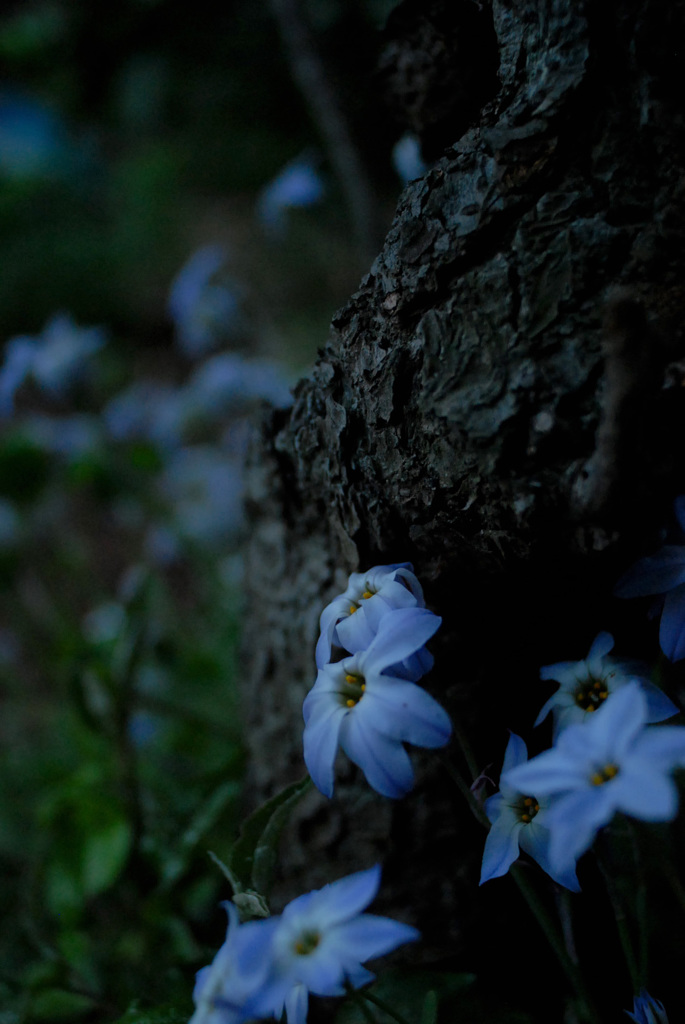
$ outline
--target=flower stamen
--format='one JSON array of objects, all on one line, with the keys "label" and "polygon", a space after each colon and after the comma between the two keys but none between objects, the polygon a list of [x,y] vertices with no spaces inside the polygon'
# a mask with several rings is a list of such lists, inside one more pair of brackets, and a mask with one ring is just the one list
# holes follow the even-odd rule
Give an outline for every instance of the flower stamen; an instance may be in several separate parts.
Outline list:
[{"label": "flower stamen", "polygon": [[366,690],[366,684],[363,677],[352,673],[345,673],[343,686],[339,692],[344,701],[346,707],[353,708],[360,701]]},{"label": "flower stamen", "polygon": [[305,931],[294,944],[293,948],[296,954],[303,956],[310,955],[319,946],[321,939],[320,933],[315,931]]},{"label": "flower stamen", "polygon": [[608,763],[591,775],[590,780],[593,785],[596,786],[602,785],[616,777],[619,772],[619,767],[613,763]]},{"label": "flower stamen", "polygon": [[518,801],[515,808],[518,814],[519,820],[525,824],[529,824],[540,810],[539,804],[534,796],[523,796]]},{"label": "flower stamen", "polygon": [[599,679],[591,676],[580,682],[575,692],[574,697],[576,705],[584,711],[589,712],[594,712],[604,701],[608,697],[609,693],[605,678]]}]

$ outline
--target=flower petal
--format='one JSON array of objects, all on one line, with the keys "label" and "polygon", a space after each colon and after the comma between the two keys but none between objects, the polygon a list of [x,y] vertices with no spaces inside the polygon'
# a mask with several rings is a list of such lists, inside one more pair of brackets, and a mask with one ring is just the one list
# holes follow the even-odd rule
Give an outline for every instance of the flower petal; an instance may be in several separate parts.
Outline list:
[{"label": "flower petal", "polygon": [[618,776],[611,783],[615,804],[618,809],[631,816],[643,821],[670,821],[676,816],[678,809],[678,794],[675,785],[668,776],[649,769],[649,765],[645,763],[635,762],[622,768]]},{"label": "flower petal", "polygon": [[519,857],[519,846],[518,835],[522,827],[522,822],[514,823],[513,828],[511,821],[502,818],[494,822],[487,836],[484,849],[480,881],[481,885],[486,881],[496,877],[500,877],[508,872],[511,865]]},{"label": "flower petal", "polygon": [[305,985],[296,983],[285,998],[285,1007],[288,1024],[306,1024],[307,1013],[308,1009],[308,991]]},{"label": "flower petal", "polygon": [[613,649],[615,641],[612,635],[606,631],[602,631],[596,637],[591,646],[587,659],[588,661],[597,658],[602,658],[606,655]]},{"label": "flower petal", "polygon": [[310,719],[305,727],[303,736],[304,758],[307,768],[316,787],[327,797],[332,797],[334,786],[334,766],[342,723],[349,710],[336,704],[334,697],[327,709],[324,704],[322,713]]},{"label": "flower petal", "polygon": [[414,786],[414,776],[410,759],[400,741],[390,739],[369,726],[362,715],[348,715],[344,722],[340,734],[340,742],[343,749],[354,763],[362,769],[369,784],[382,795],[392,798],[401,798]]},{"label": "flower petal", "polygon": [[338,926],[359,914],[371,903],[376,896],[380,885],[381,871],[380,865],[376,865],[369,869],[354,873],[326,885],[320,889],[293,900],[283,912],[284,921],[303,914],[309,915],[318,928],[327,929]]},{"label": "flower petal", "polygon": [[615,596],[622,598],[631,598],[665,593],[685,582],[685,545],[666,545],[653,555],[640,559],[620,578],[614,589]]},{"label": "flower petal", "polygon": [[342,961],[351,963],[369,960],[385,955],[399,946],[408,942],[419,940],[421,936],[418,930],[406,924],[385,917],[369,914],[363,914],[357,916],[352,920],[338,927],[330,937],[332,946]]},{"label": "flower petal", "polygon": [[422,747],[433,748],[445,745],[449,740],[452,729],[451,720],[439,703],[423,689],[413,683],[385,676],[373,680],[364,699],[369,702],[369,715],[373,711],[373,727],[386,736]]},{"label": "flower petal", "polygon": [[580,892],[580,886],[576,874],[576,863],[574,858],[570,858],[566,865],[553,866],[550,860],[549,852],[551,833],[545,826],[536,820],[522,828],[519,834],[519,845],[543,870],[559,884],[575,892]]},{"label": "flower petal", "polygon": [[406,659],[419,650],[438,629],[442,620],[427,609],[408,608],[388,612],[381,620],[382,624],[377,635],[369,648],[363,655],[365,672],[381,672],[390,666]]},{"label": "flower petal", "polygon": [[678,661],[685,657],[685,583],[682,583],[666,595],[660,623],[659,639],[662,650],[671,661]]}]

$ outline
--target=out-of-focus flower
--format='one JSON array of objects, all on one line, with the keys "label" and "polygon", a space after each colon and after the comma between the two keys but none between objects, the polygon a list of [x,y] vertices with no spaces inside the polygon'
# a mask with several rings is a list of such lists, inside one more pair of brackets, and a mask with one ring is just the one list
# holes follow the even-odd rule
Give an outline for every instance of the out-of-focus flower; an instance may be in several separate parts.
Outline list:
[{"label": "out-of-focus flower", "polygon": [[257,1016],[245,1007],[256,997],[271,967],[271,945],[278,918],[272,918],[240,924],[235,906],[227,901],[223,905],[226,909],[229,919],[226,938],[211,965],[203,968],[197,973],[193,996],[196,1009],[189,1024],[239,1024]]},{"label": "out-of-focus flower", "polygon": [[276,362],[259,359],[248,360],[235,353],[221,353],[208,359],[198,367],[189,381],[188,390],[190,398],[198,413],[207,416],[245,415],[258,402],[264,400],[279,408],[286,408],[292,404],[292,396],[282,369]]},{"label": "out-of-focus flower", "polygon": [[185,389],[155,381],[142,379],[137,381],[109,401],[102,414],[108,431],[116,441],[147,440],[163,449],[172,449],[180,445],[193,413],[193,406]]},{"label": "out-of-focus flower", "polygon": [[545,822],[552,834],[550,845],[550,863],[554,871],[563,870],[571,858],[577,858],[590,847],[597,832],[619,812],[646,821],[670,821],[678,811],[678,791],[670,776],[673,769],[685,763],[685,726],[645,726],[648,719],[647,700],[638,683],[631,681],[612,694],[586,723],[568,726],[559,736],[553,748],[507,771],[502,779],[505,785],[544,797],[552,797]]},{"label": "out-of-focus flower", "polygon": [[451,722],[446,712],[429,694],[413,683],[386,673],[420,649],[439,627],[442,620],[426,609],[407,608],[387,611],[377,634],[368,649],[320,669],[314,686],[304,701],[304,758],[314,783],[325,796],[332,797],[334,785],[334,764],[338,746],[361,768],[372,788],[383,795],[393,798],[403,797],[414,785],[414,773],[404,743],[430,748],[445,746],[451,736]]},{"label": "out-of-focus flower", "polygon": [[[316,649],[316,666],[321,670],[331,659],[333,645],[355,654],[367,648],[376,636],[381,619],[391,609],[425,607],[423,591],[410,563],[398,563],[389,565],[373,567],[365,573],[354,573],[350,575],[346,590],[330,602],[323,611],[320,618],[320,635]],[[433,662],[429,662],[415,678],[429,670]]]},{"label": "out-of-focus flower", "polygon": [[594,640],[586,659],[575,662],[560,662],[541,668],[539,677],[543,680],[553,680],[559,683],[559,689],[543,706],[534,725],[540,724],[552,710],[554,713],[554,738],[568,725],[586,721],[611,694],[632,680],[639,683],[647,700],[648,722],[658,722],[678,713],[678,708],[665,694],[640,673],[640,665],[607,656],[614,646],[613,636],[606,632],[601,632]]},{"label": "out-of-focus flower", "polygon": [[[620,578],[614,590],[615,595],[621,598],[632,598],[660,594],[662,607],[659,638],[662,651],[672,661],[678,661],[685,657],[685,544],[668,544],[652,555],[639,560]],[[676,516],[682,531],[685,531],[685,496],[680,496],[674,503]]]},{"label": "out-of-focus flower", "polygon": [[69,416],[54,417],[35,414],[27,418],[22,427],[24,434],[46,451],[69,459],[77,459],[85,455],[96,452],[102,444],[102,431],[99,419],[94,416],[80,413]]},{"label": "out-of-focus flower", "polygon": [[218,543],[236,533],[243,525],[243,485],[241,465],[218,448],[208,445],[196,445],[182,448],[171,454],[159,480],[160,493],[171,505],[175,522],[181,534],[192,541],[208,544]]},{"label": "out-of-focus flower", "polygon": [[422,157],[420,143],[416,136],[406,132],[395,144],[392,150],[392,160],[393,168],[404,185],[422,176],[429,169]]},{"label": "out-of-focus flower", "polygon": [[14,504],[7,499],[0,497],[0,551],[13,548],[19,540],[21,529],[20,517]]},{"label": "out-of-focus flower", "polygon": [[492,826],[487,837],[484,850],[480,883],[506,874],[519,855],[519,848],[528,854],[559,884],[574,891],[580,890],[575,870],[575,861],[571,860],[562,871],[555,870],[550,863],[549,856],[550,832],[544,822],[549,801],[521,791],[508,784],[504,776],[516,766],[527,762],[527,749],[523,740],[516,734],[511,734],[505,753],[499,792],[486,800],[484,807]]},{"label": "out-of-focus flower", "polygon": [[32,97],[21,94],[13,89],[1,88],[0,93],[0,176],[13,179],[55,178],[73,169],[75,153],[70,151],[65,128],[54,112]]},{"label": "out-of-focus flower", "polygon": [[663,1004],[652,997],[642,988],[638,996],[634,996],[633,1012],[625,1011],[627,1016],[637,1024],[668,1024],[668,1019]]},{"label": "out-of-focus flower", "polygon": [[278,1021],[286,1011],[288,1024],[304,1024],[307,1014],[309,993],[321,996],[344,996],[346,983],[357,989],[373,980],[375,975],[362,966],[363,962],[385,955],[399,946],[420,939],[420,933],[414,928],[391,919],[362,912],[376,896],[380,882],[380,867],[376,866],[366,871],[358,872],[297,898],[288,904],[276,922],[271,945],[271,969],[255,999],[247,1003],[254,1017],[272,1016]]},{"label": "out-of-focus flower", "polygon": [[182,351],[191,358],[201,357],[232,337],[242,326],[242,316],[237,288],[232,286],[225,274],[222,280],[219,275],[226,269],[227,253],[223,246],[215,244],[203,246],[194,253],[178,273],[171,286],[168,302],[168,310],[175,327],[177,340]]},{"label": "out-of-focus flower", "polygon": [[275,235],[284,235],[287,225],[287,214],[290,209],[310,207],[320,202],[325,193],[324,184],[315,166],[315,161],[309,153],[304,153],[286,164],[278,174],[261,190],[257,202],[257,214],[265,229]]},{"label": "out-of-focus flower", "polygon": [[0,416],[8,416],[12,414],[16,392],[27,379],[31,377],[39,388],[51,395],[60,397],[85,374],[90,358],[105,345],[104,333],[98,328],[79,328],[68,314],[60,313],[51,318],[40,336],[17,336],[7,341],[4,364],[0,370]]}]

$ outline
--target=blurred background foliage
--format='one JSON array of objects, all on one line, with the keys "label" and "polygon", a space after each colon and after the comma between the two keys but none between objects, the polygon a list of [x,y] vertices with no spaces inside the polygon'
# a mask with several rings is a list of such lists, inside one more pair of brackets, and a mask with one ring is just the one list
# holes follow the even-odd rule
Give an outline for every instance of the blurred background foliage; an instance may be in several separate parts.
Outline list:
[{"label": "blurred background foliage", "polygon": [[[95,4],[55,0],[26,0],[4,6],[0,19],[0,566],[0,865],[0,1022],[64,1021],[183,1021],[190,1015],[193,974],[219,948],[224,925],[217,903],[229,893],[207,850],[226,855],[243,817],[241,720],[237,692],[240,609],[241,469],[252,417],[265,401],[284,407],[290,386],[311,363],[332,315],[367,269],[332,161],[293,78],[267,0],[231,0],[219,6],[200,0],[108,0]],[[374,97],[373,68],[380,30],[394,0],[312,0],[302,8],[372,184],[380,224],[388,224],[402,184],[391,166],[391,148],[399,135]]]}]

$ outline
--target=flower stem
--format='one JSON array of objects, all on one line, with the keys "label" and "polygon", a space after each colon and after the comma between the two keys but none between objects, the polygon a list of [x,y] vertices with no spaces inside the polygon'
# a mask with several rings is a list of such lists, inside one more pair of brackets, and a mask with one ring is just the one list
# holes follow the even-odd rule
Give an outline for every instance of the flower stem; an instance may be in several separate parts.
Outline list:
[{"label": "flower stem", "polygon": [[534,888],[526,877],[525,872],[520,866],[513,864],[509,870],[528,906],[538,922],[578,998],[581,1010],[592,1024],[601,1024],[601,1017],[586,987],[580,971],[567,952],[563,939],[555,924]]},{"label": "flower stem", "polygon": [[345,984],[345,988],[349,997],[358,1005],[361,1012],[368,1024],[377,1024],[376,1020],[369,1008],[362,993],[354,988],[348,980]]},{"label": "flower stem", "polygon": [[[632,987],[634,992],[639,992],[641,987],[640,976],[628,925],[627,917],[622,899],[614,880],[611,864],[607,864],[602,853],[606,854],[607,850],[606,845],[607,836],[602,836],[595,846],[596,859],[605,883],[607,892],[612,908],[620,943],[631,980]],[[605,843],[605,849],[602,848],[602,839]]]},{"label": "flower stem", "polygon": [[489,829],[490,825],[489,821],[482,806],[464,779],[446,754],[440,751],[439,756],[443,765],[455,784],[469,804],[474,815],[477,819],[485,828]]},{"label": "flower stem", "polygon": [[468,767],[472,780],[475,781],[478,777],[480,773],[478,769],[477,762],[467,736],[457,721],[452,719],[453,732]]},{"label": "flower stem", "polygon": [[377,996],[366,990],[360,990],[359,993],[363,999],[367,1000],[375,1005],[399,1024],[409,1024],[406,1018]]},{"label": "flower stem", "polygon": [[[579,969],[568,953],[562,935],[520,867],[512,865],[509,870],[515,880],[531,911],[537,920],[575,992],[583,1012],[591,1024],[601,1024],[601,1018],[586,987]],[[452,779],[466,799],[477,819],[489,830],[490,824],[483,808],[465,781],[446,755],[440,754],[442,762]]]}]

